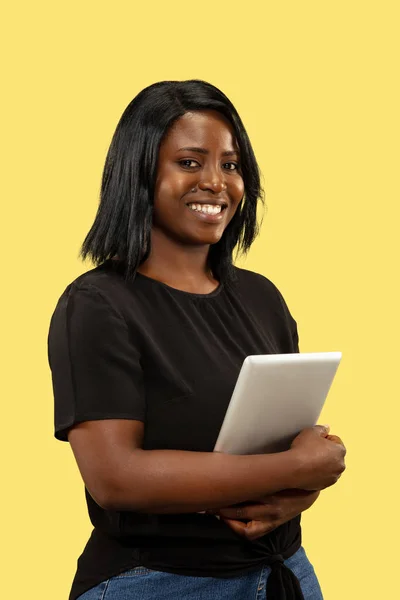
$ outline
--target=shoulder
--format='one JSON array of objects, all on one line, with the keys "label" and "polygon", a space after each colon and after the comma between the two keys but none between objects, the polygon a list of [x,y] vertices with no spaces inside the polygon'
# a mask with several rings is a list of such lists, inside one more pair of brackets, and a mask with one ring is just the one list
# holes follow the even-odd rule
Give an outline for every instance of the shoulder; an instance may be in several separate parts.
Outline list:
[{"label": "shoulder", "polygon": [[262,274],[241,268],[235,267],[237,279],[237,287],[240,294],[249,304],[255,304],[259,306],[267,307],[279,316],[292,321],[293,319],[286,302],[281,292],[275,284],[268,278]]},{"label": "shoulder", "polygon": [[281,347],[290,352],[298,351],[298,341],[297,324],[291,313],[281,292],[275,284],[265,276],[255,272],[240,268],[236,268],[237,282],[237,289],[246,306],[253,310],[259,316],[260,320],[267,319],[270,327],[274,328],[278,337],[282,340]]},{"label": "shoulder", "polygon": [[81,274],[69,283],[56,301],[50,318],[48,335],[49,355],[55,355],[61,347],[72,344],[86,346],[91,344],[100,347],[106,339],[109,343],[125,336],[127,331],[127,326],[125,312],[126,301],[123,286],[114,275],[101,265]]},{"label": "shoulder", "polygon": [[237,278],[237,284],[242,291],[245,291],[249,294],[258,293],[262,293],[280,302],[282,295],[276,285],[267,277],[259,273],[241,268],[235,267],[235,270]]},{"label": "shoulder", "polygon": [[272,282],[272,281],[265,276],[259,273],[249,270],[243,268],[235,267],[235,271],[237,276],[238,281],[243,284],[248,284],[268,288],[271,290],[276,289],[276,286]]},{"label": "shoulder", "polygon": [[127,287],[124,279],[115,267],[110,264],[111,260],[106,262],[87,271],[81,274],[68,283],[58,300],[57,307],[64,304],[68,301],[74,302],[74,304],[82,302],[86,305],[88,311],[92,307],[105,307],[117,313],[122,317],[123,307],[128,299]]},{"label": "shoulder", "polygon": [[114,289],[122,289],[124,286],[124,279],[117,265],[114,261],[109,260],[83,273],[74,279],[69,285],[75,289],[91,289],[98,292],[99,294],[103,293],[105,296]]},{"label": "shoulder", "polygon": [[71,344],[73,339],[81,344],[84,339],[96,344],[100,335],[108,339],[125,335],[126,323],[124,308],[126,303],[122,298],[121,291],[116,291],[117,282],[113,280],[113,276],[100,266],[86,271],[68,283],[60,295],[56,299],[49,317],[48,343],[49,351],[49,357],[57,353],[58,349],[66,343]]}]

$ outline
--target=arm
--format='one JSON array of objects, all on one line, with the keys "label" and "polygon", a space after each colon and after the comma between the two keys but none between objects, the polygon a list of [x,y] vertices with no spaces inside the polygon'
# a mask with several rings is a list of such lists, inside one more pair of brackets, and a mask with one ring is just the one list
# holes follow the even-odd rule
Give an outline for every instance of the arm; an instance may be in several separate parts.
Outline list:
[{"label": "arm", "polygon": [[145,395],[139,341],[131,339],[135,332],[129,329],[120,311],[114,308],[101,290],[90,286],[83,288],[72,285],[65,292],[59,302],[52,319],[49,334],[49,361],[52,372],[55,401],[55,432],[59,439],[67,439],[66,431],[85,485],[97,503],[107,509],[160,513],[194,512],[210,508],[219,508],[245,501],[255,500],[285,488],[293,487],[319,489],[333,484],[343,469],[343,454],[337,450],[338,446],[325,439],[327,432],[319,428],[308,430],[293,450],[275,455],[235,456],[221,454],[162,450],[142,450],[146,413]]},{"label": "arm", "polygon": [[[292,519],[311,507],[318,498],[320,491],[309,491],[298,489],[287,489],[262,499],[257,503],[249,503],[239,506],[234,506],[219,510],[209,511],[208,512],[216,515],[220,518],[236,533],[250,540],[254,540],[269,533],[284,523]],[[343,446],[341,439],[336,436],[330,435],[326,438]]]},{"label": "arm", "polygon": [[238,456],[219,453],[211,453],[163,450],[141,450],[144,428],[143,423],[138,421],[113,419],[114,420],[89,421],[76,425],[70,430],[68,438],[87,489],[99,505],[108,510],[127,510],[150,513],[177,513],[201,511],[211,507],[220,508],[272,494],[282,489],[312,486],[323,487],[334,484],[344,467],[342,453],[336,450],[337,445],[325,439],[327,432],[321,428],[306,429],[305,442],[288,451],[275,454]]},{"label": "arm", "polygon": [[255,504],[251,504],[241,507],[232,507],[215,511],[207,511],[218,516],[236,533],[252,541],[269,533],[284,523],[292,519],[311,507],[318,498],[320,492],[290,489],[282,491],[267,497]]}]

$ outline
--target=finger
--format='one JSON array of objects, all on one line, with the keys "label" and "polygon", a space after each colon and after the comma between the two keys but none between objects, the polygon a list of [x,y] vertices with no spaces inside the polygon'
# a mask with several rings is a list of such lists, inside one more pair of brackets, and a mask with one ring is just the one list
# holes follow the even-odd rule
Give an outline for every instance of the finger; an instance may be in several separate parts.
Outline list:
[{"label": "finger", "polygon": [[254,520],[253,521],[248,522],[246,528],[244,532],[245,537],[250,540],[254,540],[259,538],[269,533],[281,523],[272,523]]},{"label": "finger", "polygon": [[275,527],[270,524],[259,521],[254,520],[247,523],[240,522],[234,519],[221,519],[237,534],[250,540],[254,540],[265,535],[274,529]]},{"label": "finger", "polygon": [[261,503],[250,505],[238,507],[230,507],[221,509],[216,513],[222,518],[233,519],[235,520],[248,521],[259,518],[264,518],[268,517],[269,511],[268,505],[265,502]]},{"label": "finger", "polygon": [[[319,492],[312,491],[308,490],[293,488],[295,489],[289,489],[278,492],[274,495],[278,500],[279,502],[292,501],[295,499],[305,499],[313,497],[315,494],[319,495]],[[270,498],[274,497],[267,497],[267,501]]]},{"label": "finger", "polygon": [[328,435],[327,438],[328,439],[331,441],[344,446],[343,442],[339,436],[333,435]]},{"label": "finger", "polygon": [[328,425],[316,425],[312,428],[318,433],[322,436],[320,437],[325,437],[329,434],[330,428],[330,426]]},{"label": "finger", "polygon": [[246,537],[246,528],[247,524],[237,520],[233,519],[228,519],[221,517],[221,520],[229,526],[234,532],[243,537]]}]

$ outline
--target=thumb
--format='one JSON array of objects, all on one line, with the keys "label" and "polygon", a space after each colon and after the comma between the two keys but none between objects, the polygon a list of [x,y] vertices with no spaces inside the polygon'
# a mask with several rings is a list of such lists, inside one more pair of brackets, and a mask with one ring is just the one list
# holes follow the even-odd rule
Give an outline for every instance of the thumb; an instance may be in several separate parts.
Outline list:
[{"label": "thumb", "polygon": [[221,517],[221,521],[223,521],[227,525],[237,534],[243,536],[245,536],[247,525],[246,523],[233,519],[232,519]]}]

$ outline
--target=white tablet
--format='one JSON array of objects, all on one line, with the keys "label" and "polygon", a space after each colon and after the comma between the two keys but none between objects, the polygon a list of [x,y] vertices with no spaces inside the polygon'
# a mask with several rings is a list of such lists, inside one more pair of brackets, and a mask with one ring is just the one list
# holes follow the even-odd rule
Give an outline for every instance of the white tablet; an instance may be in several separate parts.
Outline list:
[{"label": "white tablet", "polygon": [[244,361],[215,446],[214,451],[236,454],[248,454],[267,453],[287,450],[295,437],[303,429],[316,424],[340,362],[342,356],[340,352],[329,352],[325,353],[302,353],[248,356]]}]

